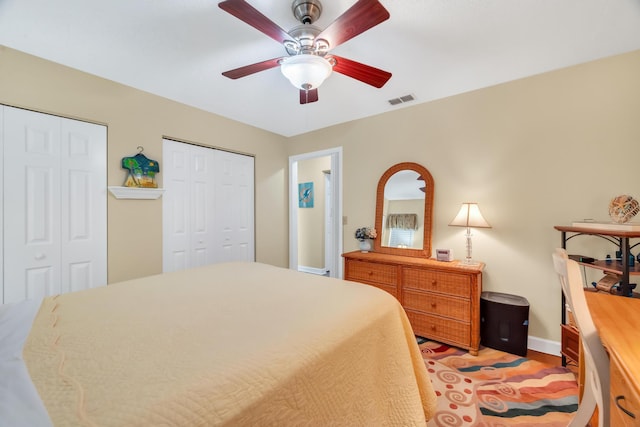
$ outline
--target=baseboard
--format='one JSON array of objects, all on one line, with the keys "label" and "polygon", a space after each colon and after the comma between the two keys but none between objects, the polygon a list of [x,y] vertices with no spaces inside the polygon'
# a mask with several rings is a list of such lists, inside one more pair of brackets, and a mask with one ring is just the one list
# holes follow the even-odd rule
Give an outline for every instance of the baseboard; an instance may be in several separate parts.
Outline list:
[{"label": "baseboard", "polygon": [[556,341],[549,340],[536,337],[528,336],[528,349],[556,356],[561,356],[561,343]]},{"label": "baseboard", "polygon": [[326,269],[311,267],[302,266],[298,265],[298,271],[313,274],[320,275],[324,275],[327,273]]}]

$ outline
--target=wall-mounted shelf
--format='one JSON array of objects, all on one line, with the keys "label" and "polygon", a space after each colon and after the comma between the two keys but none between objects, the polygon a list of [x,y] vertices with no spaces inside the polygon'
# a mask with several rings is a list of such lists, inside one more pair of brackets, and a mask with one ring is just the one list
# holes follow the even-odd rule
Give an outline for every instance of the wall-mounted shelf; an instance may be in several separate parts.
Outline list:
[{"label": "wall-mounted shelf", "polygon": [[157,199],[162,196],[165,190],[161,188],[140,188],[134,187],[112,186],[107,187],[111,193],[118,199]]}]

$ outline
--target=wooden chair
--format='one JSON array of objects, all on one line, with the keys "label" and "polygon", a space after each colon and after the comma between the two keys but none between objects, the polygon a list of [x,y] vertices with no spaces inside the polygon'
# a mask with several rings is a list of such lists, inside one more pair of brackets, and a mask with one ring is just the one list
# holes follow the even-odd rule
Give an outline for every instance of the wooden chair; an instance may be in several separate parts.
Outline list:
[{"label": "wooden chair", "polygon": [[568,258],[566,251],[562,249],[556,249],[553,258],[555,270],[558,275],[567,303],[573,315],[580,334],[583,353],[584,367],[584,392],[577,411],[569,426],[587,426],[596,408],[598,408],[598,427],[609,427],[609,359],[600,339],[590,314],[584,293],[584,280],[578,263]]}]

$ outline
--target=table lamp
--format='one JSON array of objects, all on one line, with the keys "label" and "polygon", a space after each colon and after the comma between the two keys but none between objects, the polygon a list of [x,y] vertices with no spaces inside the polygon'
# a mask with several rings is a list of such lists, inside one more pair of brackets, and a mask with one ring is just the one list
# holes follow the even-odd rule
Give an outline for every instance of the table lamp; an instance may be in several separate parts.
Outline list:
[{"label": "table lamp", "polygon": [[466,249],[467,251],[464,263],[469,265],[478,264],[472,260],[472,254],[471,227],[484,228],[492,228],[483,217],[476,202],[464,202],[462,205],[458,213],[449,225],[454,226],[467,227],[466,238]]}]

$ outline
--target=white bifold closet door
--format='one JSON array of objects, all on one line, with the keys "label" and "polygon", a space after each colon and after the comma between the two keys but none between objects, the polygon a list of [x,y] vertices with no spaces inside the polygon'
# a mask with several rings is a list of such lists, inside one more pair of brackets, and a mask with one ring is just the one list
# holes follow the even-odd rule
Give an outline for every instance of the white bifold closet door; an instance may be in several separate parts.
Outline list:
[{"label": "white bifold closet door", "polygon": [[0,143],[2,147],[2,246],[2,301],[8,303],[105,285],[107,281],[107,221],[106,150],[107,132],[105,126],[88,123],[1,105],[2,115]]},{"label": "white bifold closet door", "polygon": [[163,139],[163,186],[165,190],[163,197],[163,272],[175,271],[225,261],[255,261],[254,226],[254,157]]}]

